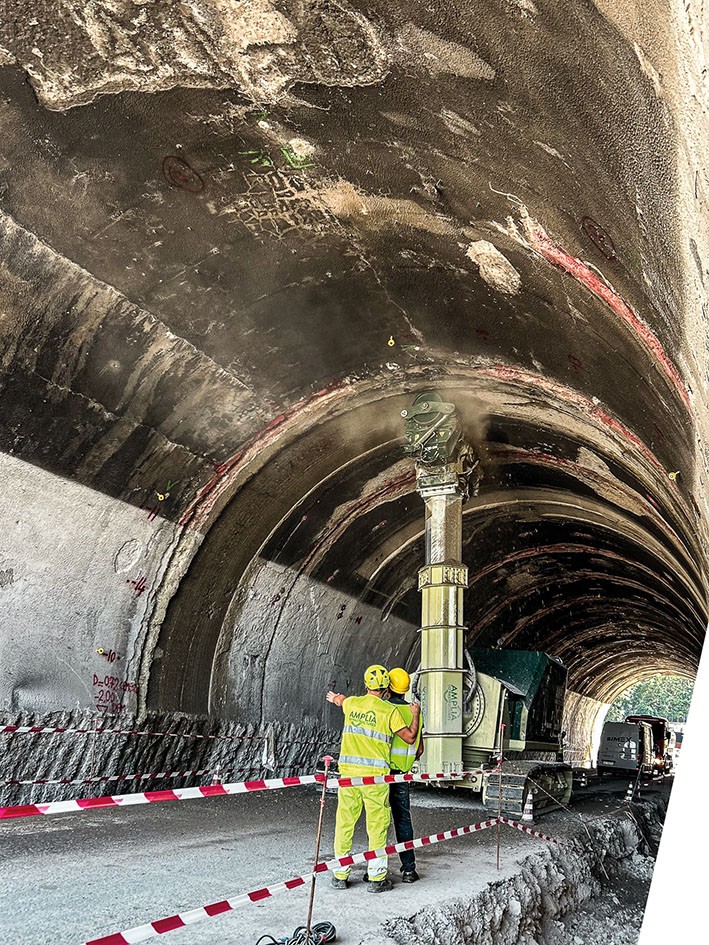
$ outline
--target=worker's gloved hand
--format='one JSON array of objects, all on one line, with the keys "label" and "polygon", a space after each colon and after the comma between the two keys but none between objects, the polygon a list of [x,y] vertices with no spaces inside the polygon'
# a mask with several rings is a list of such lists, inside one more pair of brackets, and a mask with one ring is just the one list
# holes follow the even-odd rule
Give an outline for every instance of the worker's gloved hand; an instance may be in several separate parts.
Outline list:
[{"label": "worker's gloved hand", "polygon": [[330,691],[328,691],[325,697],[327,701],[336,705],[341,706],[345,698],[344,695]]}]

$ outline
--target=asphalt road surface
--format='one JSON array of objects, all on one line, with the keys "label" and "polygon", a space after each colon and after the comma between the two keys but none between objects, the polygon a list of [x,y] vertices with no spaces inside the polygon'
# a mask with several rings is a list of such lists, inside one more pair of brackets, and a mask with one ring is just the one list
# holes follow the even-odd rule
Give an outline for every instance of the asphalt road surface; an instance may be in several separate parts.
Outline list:
[{"label": "asphalt road surface", "polygon": [[[304,874],[312,868],[315,834],[319,810],[319,791],[307,786],[287,790],[6,821],[0,823],[1,876],[0,943],[10,945],[73,945]],[[524,857],[544,843],[507,828],[502,830],[502,870],[496,868],[496,829],[492,829],[416,851],[421,882],[411,885],[400,884],[397,858],[390,859],[390,873],[396,885],[391,892],[373,897],[359,879],[365,867],[354,867],[352,887],[343,892],[329,888],[330,873],[317,879],[314,921],[333,921],[342,945],[357,945],[386,918],[411,914],[432,903],[477,892],[489,882],[513,874]],[[265,932],[281,938],[305,922],[309,887],[300,888],[159,937],[167,945],[251,945]],[[417,837],[487,819],[482,807],[467,794],[425,788],[413,791],[412,806]],[[575,809],[593,817],[613,809],[622,801],[622,784],[599,795],[578,793]],[[321,860],[332,856],[336,795],[327,794]],[[559,811],[548,814],[539,822],[543,832],[563,834],[573,815]],[[354,853],[368,848],[362,820],[355,835]]]}]

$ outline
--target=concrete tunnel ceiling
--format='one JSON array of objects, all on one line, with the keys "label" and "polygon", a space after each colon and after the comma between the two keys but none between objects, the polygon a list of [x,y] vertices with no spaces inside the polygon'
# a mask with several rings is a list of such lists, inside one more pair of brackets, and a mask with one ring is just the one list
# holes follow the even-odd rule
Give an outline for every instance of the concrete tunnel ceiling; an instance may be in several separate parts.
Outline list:
[{"label": "concrete tunnel ceiling", "polygon": [[[175,4],[8,2],[0,33],[0,239],[2,243],[2,449],[5,454],[148,514],[168,537],[145,556],[149,591],[130,605],[130,662],[142,684],[139,707],[267,722],[284,713],[325,719],[323,689],[355,686],[368,660],[417,662],[419,604],[415,575],[423,560],[423,504],[414,491],[413,465],[403,458],[402,410],[417,392],[434,388],[457,404],[482,462],[484,481],[463,512],[468,638],[484,645],[543,648],[565,660],[575,694],[608,703],[632,681],[656,672],[695,674],[707,621],[706,173],[707,107],[694,92],[705,79],[693,5],[645,4],[634,13],[623,0],[506,0],[460,3],[196,0]],[[136,539],[114,527],[115,561]]]}]

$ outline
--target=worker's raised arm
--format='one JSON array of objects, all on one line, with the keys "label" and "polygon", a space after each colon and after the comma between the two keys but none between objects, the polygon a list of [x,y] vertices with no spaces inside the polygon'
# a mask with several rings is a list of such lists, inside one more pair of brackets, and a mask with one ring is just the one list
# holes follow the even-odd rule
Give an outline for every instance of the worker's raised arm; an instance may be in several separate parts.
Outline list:
[{"label": "worker's raised arm", "polygon": [[418,732],[420,720],[420,705],[416,703],[412,703],[410,707],[413,715],[411,725],[399,729],[394,733],[409,745],[414,744],[416,740]]},{"label": "worker's raised arm", "polygon": [[329,702],[341,707],[346,699],[346,696],[342,694],[336,693],[332,691],[328,691],[325,698]]}]

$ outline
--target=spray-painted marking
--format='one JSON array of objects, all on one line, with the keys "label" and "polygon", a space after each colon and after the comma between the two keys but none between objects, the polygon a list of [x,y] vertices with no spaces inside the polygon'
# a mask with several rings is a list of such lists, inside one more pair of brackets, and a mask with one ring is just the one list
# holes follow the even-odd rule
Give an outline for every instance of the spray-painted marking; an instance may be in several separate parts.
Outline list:
[{"label": "spray-painted marking", "polygon": [[250,164],[265,167],[273,167],[273,161],[264,149],[253,149],[255,150],[250,150],[238,152],[240,156],[244,156],[248,158]]},{"label": "spray-painted marking", "polygon": [[280,148],[281,152],[284,156],[291,167],[295,169],[300,169],[314,167],[315,163],[307,156],[298,155],[292,147],[288,145]]},{"label": "spray-painted marking", "polygon": [[94,672],[92,685],[95,687],[105,687],[111,690],[123,692],[128,692],[138,694],[139,690],[139,685],[117,677],[107,675],[101,678]]},{"label": "spray-painted marking", "polygon": [[160,514],[160,510],[159,506],[149,506],[145,504],[141,506],[141,509],[148,512],[148,520],[152,521]]},{"label": "spray-painted marking", "polygon": [[589,289],[594,295],[606,303],[633,331],[664,372],[667,378],[671,382],[688,411],[695,414],[687,387],[677,368],[652,330],[611,286],[590,269],[583,261],[573,256],[557,245],[553,241],[540,224],[530,221],[526,230],[532,248],[554,265],[559,267]]},{"label": "spray-painted marking", "polygon": [[134,596],[138,597],[142,595],[146,588],[146,584],[145,577],[141,576],[138,580],[126,580],[126,583],[133,586],[134,590]]},{"label": "spray-painted marking", "polygon": [[615,261],[618,259],[613,242],[608,232],[598,223],[588,216],[584,216],[581,221],[581,227],[585,233],[596,246],[608,261]]},{"label": "spray-painted marking", "polygon": [[139,685],[114,676],[107,675],[102,678],[94,672],[92,686],[97,690],[94,694],[95,707],[100,711],[112,714],[119,714],[126,711],[122,696],[118,693],[130,693],[139,694]]},{"label": "spray-painted marking", "polygon": [[94,695],[94,703],[96,708],[102,712],[106,711],[112,714],[118,714],[125,711],[125,706],[120,695],[114,691],[101,688]]},{"label": "spray-painted marking", "polygon": [[122,659],[122,656],[111,649],[107,650],[103,647],[99,647],[96,651],[99,656],[103,656],[107,661],[107,662],[112,663],[118,660]]},{"label": "spray-painted marking", "polygon": [[260,902],[280,892],[300,887],[317,874],[360,863],[365,863],[377,858],[442,842],[478,832],[496,825],[499,819],[495,818],[483,822],[468,825],[425,837],[390,845],[380,849],[367,851],[319,863],[311,873],[243,894],[233,898],[219,901],[121,932],[104,936],[88,941],[83,945],[131,945],[216,915],[220,915],[251,902]]},{"label": "spray-painted marking", "polygon": [[[325,776],[321,774],[249,781],[226,784],[216,784],[177,789],[106,796],[96,798],[76,799],[46,803],[0,807],[0,819],[21,818],[40,815],[50,815],[116,806],[128,806],[162,802],[188,800],[294,787],[308,784],[323,783]],[[415,774],[371,776],[348,778],[327,778],[327,787],[348,787],[409,781],[457,780],[483,771],[448,774]]]},{"label": "spray-painted marking", "polygon": [[187,191],[191,193],[199,193],[205,189],[205,183],[201,176],[195,171],[187,161],[177,156],[172,155],[164,157],[162,164],[162,174],[170,185]]}]

